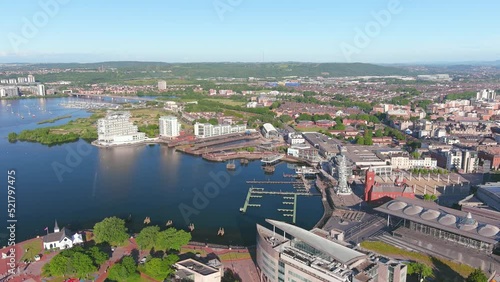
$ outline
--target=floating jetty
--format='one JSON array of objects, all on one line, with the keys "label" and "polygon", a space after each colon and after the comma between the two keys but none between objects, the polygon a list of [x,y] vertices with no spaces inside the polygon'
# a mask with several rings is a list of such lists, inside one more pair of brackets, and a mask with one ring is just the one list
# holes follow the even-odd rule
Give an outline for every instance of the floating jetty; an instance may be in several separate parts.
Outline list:
[{"label": "floating jetty", "polygon": [[298,178],[301,177],[297,174],[287,174],[283,173],[283,177],[286,178]]},{"label": "floating jetty", "polygon": [[295,203],[293,202],[282,202],[283,204],[288,205],[292,205]]},{"label": "floating jetty", "polygon": [[277,209],[278,211],[283,212],[293,212],[293,209]]},{"label": "floating jetty", "polygon": [[296,181],[275,181],[257,180],[249,180],[251,181],[246,181],[247,184],[297,184],[304,185],[300,182]]}]

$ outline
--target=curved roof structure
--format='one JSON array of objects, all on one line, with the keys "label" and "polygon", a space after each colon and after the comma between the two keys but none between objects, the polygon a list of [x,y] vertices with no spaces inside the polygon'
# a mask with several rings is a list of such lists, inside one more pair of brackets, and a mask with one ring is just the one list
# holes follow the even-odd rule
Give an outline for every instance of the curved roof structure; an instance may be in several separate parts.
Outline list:
[{"label": "curved roof structure", "polygon": [[416,215],[422,212],[423,208],[421,206],[415,205],[411,205],[406,208],[405,208],[403,212],[408,215]]},{"label": "curved roof structure", "polygon": [[456,223],[457,219],[454,215],[448,214],[446,214],[438,220],[439,223],[443,225],[451,225]]},{"label": "curved roof structure", "polygon": [[486,224],[486,225],[480,228],[478,232],[481,235],[487,237],[492,237],[496,235],[500,230],[498,227],[492,225]]},{"label": "curved roof structure", "polygon": [[433,220],[439,217],[440,216],[440,212],[435,210],[429,209],[428,209],[420,215],[421,218],[427,220]]},{"label": "curved roof structure", "polygon": [[[479,213],[473,213],[473,214],[439,205],[433,202],[416,199],[411,199],[403,197],[398,197],[374,209],[382,213],[411,221],[462,236],[490,244],[490,246],[494,246],[500,242],[500,221],[494,217],[485,216]],[[408,204],[405,208],[399,210],[394,208],[402,206],[399,202]]]},{"label": "curved roof structure", "polygon": [[338,261],[344,264],[348,265],[358,260],[366,257],[366,255],[357,251],[344,246],[324,238],[311,232],[301,228],[284,222],[268,219],[266,219],[266,223],[267,222],[276,227],[295,238],[300,240],[314,248],[323,252]]},{"label": "curved roof structure", "polygon": [[270,123],[265,123],[264,125],[263,123],[263,128],[264,128],[266,132],[270,132],[273,131],[277,132],[276,128]]},{"label": "curved roof structure", "polygon": [[395,211],[396,210],[400,210],[406,207],[407,205],[406,203],[398,201],[394,201],[394,202],[389,205],[388,204],[388,209],[391,210]]}]

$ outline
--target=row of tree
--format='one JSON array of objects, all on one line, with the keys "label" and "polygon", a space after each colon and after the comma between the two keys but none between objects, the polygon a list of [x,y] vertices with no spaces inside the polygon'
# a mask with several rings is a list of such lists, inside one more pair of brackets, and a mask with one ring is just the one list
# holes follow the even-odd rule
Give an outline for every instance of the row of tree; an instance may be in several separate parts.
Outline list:
[{"label": "row of tree", "polygon": [[42,273],[44,277],[59,276],[72,276],[80,278],[87,278],[91,274],[97,271],[100,265],[101,265],[109,259],[109,255],[98,247],[100,246],[95,246],[88,248],[84,248],[80,246],[76,246],[72,248],[64,250],[58,254],[48,263],[43,266]]}]

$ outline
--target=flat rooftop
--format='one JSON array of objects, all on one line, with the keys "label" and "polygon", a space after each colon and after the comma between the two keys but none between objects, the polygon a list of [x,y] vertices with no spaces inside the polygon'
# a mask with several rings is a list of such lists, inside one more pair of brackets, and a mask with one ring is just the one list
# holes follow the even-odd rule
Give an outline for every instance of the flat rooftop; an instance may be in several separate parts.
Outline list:
[{"label": "flat rooftop", "polygon": [[202,275],[205,276],[218,272],[218,270],[216,269],[201,263],[192,259],[188,259],[175,263],[178,265],[180,265],[192,271]]}]

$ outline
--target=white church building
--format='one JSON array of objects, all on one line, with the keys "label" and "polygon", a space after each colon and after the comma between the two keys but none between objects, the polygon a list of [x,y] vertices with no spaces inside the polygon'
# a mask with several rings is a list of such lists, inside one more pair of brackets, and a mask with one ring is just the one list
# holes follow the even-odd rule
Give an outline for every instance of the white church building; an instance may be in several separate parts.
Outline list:
[{"label": "white church building", "polygon": [[83,239],[81,234],[77,233],[73,233],[68,229],[64,227],[60,230],[56,220],[54,228],[54,232],[43,236],[43,246],[45,250],[58,249],[66,249],[71,248],[75,245],[83,243]]}]

